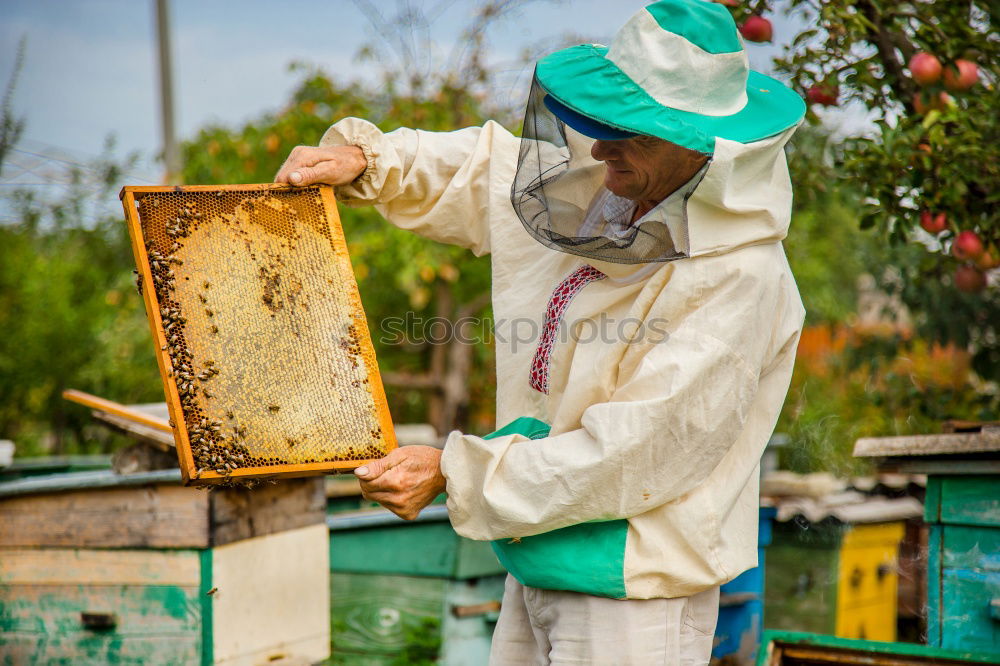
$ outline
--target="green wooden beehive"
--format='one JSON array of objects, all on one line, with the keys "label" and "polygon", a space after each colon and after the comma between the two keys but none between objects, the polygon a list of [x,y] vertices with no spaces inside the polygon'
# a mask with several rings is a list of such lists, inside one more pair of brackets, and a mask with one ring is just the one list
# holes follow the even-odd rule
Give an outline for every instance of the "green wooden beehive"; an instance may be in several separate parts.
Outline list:
[{"label": "green wooden beehive", "polygon": [[908,643],[896,643],[851,639],[801,632],[779,631],[766,630],[763,635],[761,649],[755,666],[806,666],[845,665],[870,666],[874,665],[897,666],[970,666],[974,664],[997,664],[997,655],[968,649],[950,650],[937,647]]},{"label": "green wooden beehive", "polygon": [[448,522],[447,511],[443,505],[437,504],[426,508],[415,522],[406,522],[382,510],[337,513],[328,517],[327,523],[331,531],[330,563],[332,572],[373,573],[439,577],[461,580],[505,573],[488,543],[469,540],[458,535]]},{"label": "green wooden beehive", "polygon": [[928,643],[947,648],[974,649],[1000,653],[1000,476],[958,476],[932,475],[928,480],[928,491],[925,503],[925,519],[930,526],[928,576]]},{"label": "green wooden beehive", "polygon": [[178,469],[119,475],[107,469],[18,479],[0,484],[0,664],[167,664],[261,663],[281,659],[321,660],[329,654],[328,542],[321,482],[316,479],[297,479],[253,490],[227,489],[209,493],[181,486]]},{"label": "green wooden beehive", "polygon": [[929,527],[928,552],[928,593],[927,642],[936,647],[968,650],[996,654],[1000,664],[1000,427],[976,427],[970,432],[956,432],[937,435],[861,439],[855,445],[855,456],[880,457],[880,468],[887,471],[928,474],[924,518]]},{"label": "green wooden beehive", "polygon": [[488,543],[471,541],[456,534],[448,521],[446,507],[438,503],[425,509],[416,521],[406,522],[381,509],[367,509],[331,514],[326,521],[330,529],[330,578],[332,663],[343,665],[363,664],[374,666],[435,660],[441,664],[463,665],[486,663],[503,592],[505,574]]}]

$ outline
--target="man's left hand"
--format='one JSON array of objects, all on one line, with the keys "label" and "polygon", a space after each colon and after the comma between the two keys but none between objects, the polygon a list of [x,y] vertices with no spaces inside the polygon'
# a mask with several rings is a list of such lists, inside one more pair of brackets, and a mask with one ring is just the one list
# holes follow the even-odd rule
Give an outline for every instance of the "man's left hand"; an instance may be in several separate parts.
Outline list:
[{"label": "man's left hand", "polygon": [[405,520],[414,520],[421,510],[446,489],[446,481],[440,470],[441,450],[428,446],[406,446],[395,449],[386,456],[356,469],[354,473],[360,481],[363,496],[369,500],[377,502]]}]

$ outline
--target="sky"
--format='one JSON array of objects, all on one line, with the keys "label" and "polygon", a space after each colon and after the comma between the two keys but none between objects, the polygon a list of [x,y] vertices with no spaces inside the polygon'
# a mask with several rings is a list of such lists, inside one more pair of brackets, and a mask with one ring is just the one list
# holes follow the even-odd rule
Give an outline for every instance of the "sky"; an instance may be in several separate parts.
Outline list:
[{"label": "sky", "polygon": [[[132,175],[135,182],[156,182],[163,169],[155,159],[161,148],[156,51],[155,0],[4,0],[0,5],[0,81],[5,87],[14,66],[18,39],[27,38],[24,64],[12,101],[16,113],[27,120],[19,158],[34,159],[36,154],[84,164],[99,154],[109,135],[115,137],[118,155],[137,150],[143,157]],[[298,79],[288,66],[295,61],[319,66],[340,80],[373,79],[374,65],[359,63],[354,56],[363,45],[380,39],[362,8],[375,6],[389,15],[408,2],[435,18],[429,33],[439,55],[447,54],[472,16],[477,0],[298,0],[294,3],[257,0],[170,0],[170,14],[178,139],[190,138],[208,122],[234,126],[282,106]],[[616,29],[647,0],[537,0],[524,3],[490,32],[490,57],[497,63],[512,62],[525,47],[543,51],[546,44],[560,44],[568,32],[594,42],[608,43]],[[776,44],[747,44],[752,68],[768,72],[770,60],[802,27],[801,17],[772,16]],[[499,93],[521,98],[527,94],[529,72],[515,71],[497,81]]]}]

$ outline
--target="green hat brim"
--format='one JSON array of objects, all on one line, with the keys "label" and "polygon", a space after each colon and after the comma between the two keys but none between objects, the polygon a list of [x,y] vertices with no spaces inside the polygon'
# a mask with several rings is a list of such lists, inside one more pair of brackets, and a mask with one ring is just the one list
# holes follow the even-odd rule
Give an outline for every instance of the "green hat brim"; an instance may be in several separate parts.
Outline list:
[{"label": "green hat brim", "polygon": [[713,154],[716,137],[748,144],[775,135],[797,124],[805,113],[805,102],[798,94],[777,80],[751,70],[747,82],[747,104],[737,113],[726,116],[709,116],[666,107],[654,99],[605,56],[607,48],[594,45],[580,45],[558,51],[540,60],[536,68],[536,78],[544,90],[570,109],[622,131],[657,137],[705,154]]}]

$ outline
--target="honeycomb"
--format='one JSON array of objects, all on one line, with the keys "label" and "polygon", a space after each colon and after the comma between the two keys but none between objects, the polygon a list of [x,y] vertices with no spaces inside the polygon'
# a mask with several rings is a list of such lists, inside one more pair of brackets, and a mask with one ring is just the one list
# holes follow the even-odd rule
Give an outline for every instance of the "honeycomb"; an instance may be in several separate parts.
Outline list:
[{"label": "honeycomb", "polygon": [[388,453],[396,444],[374,353],[331,189],[253,185],[216,187],[126,187],[122,194],[147,313],[158,349],[158,359],[173,422],[179,458],[186,483],[222,483],[278,476],[302,476],[352,468]]}]

